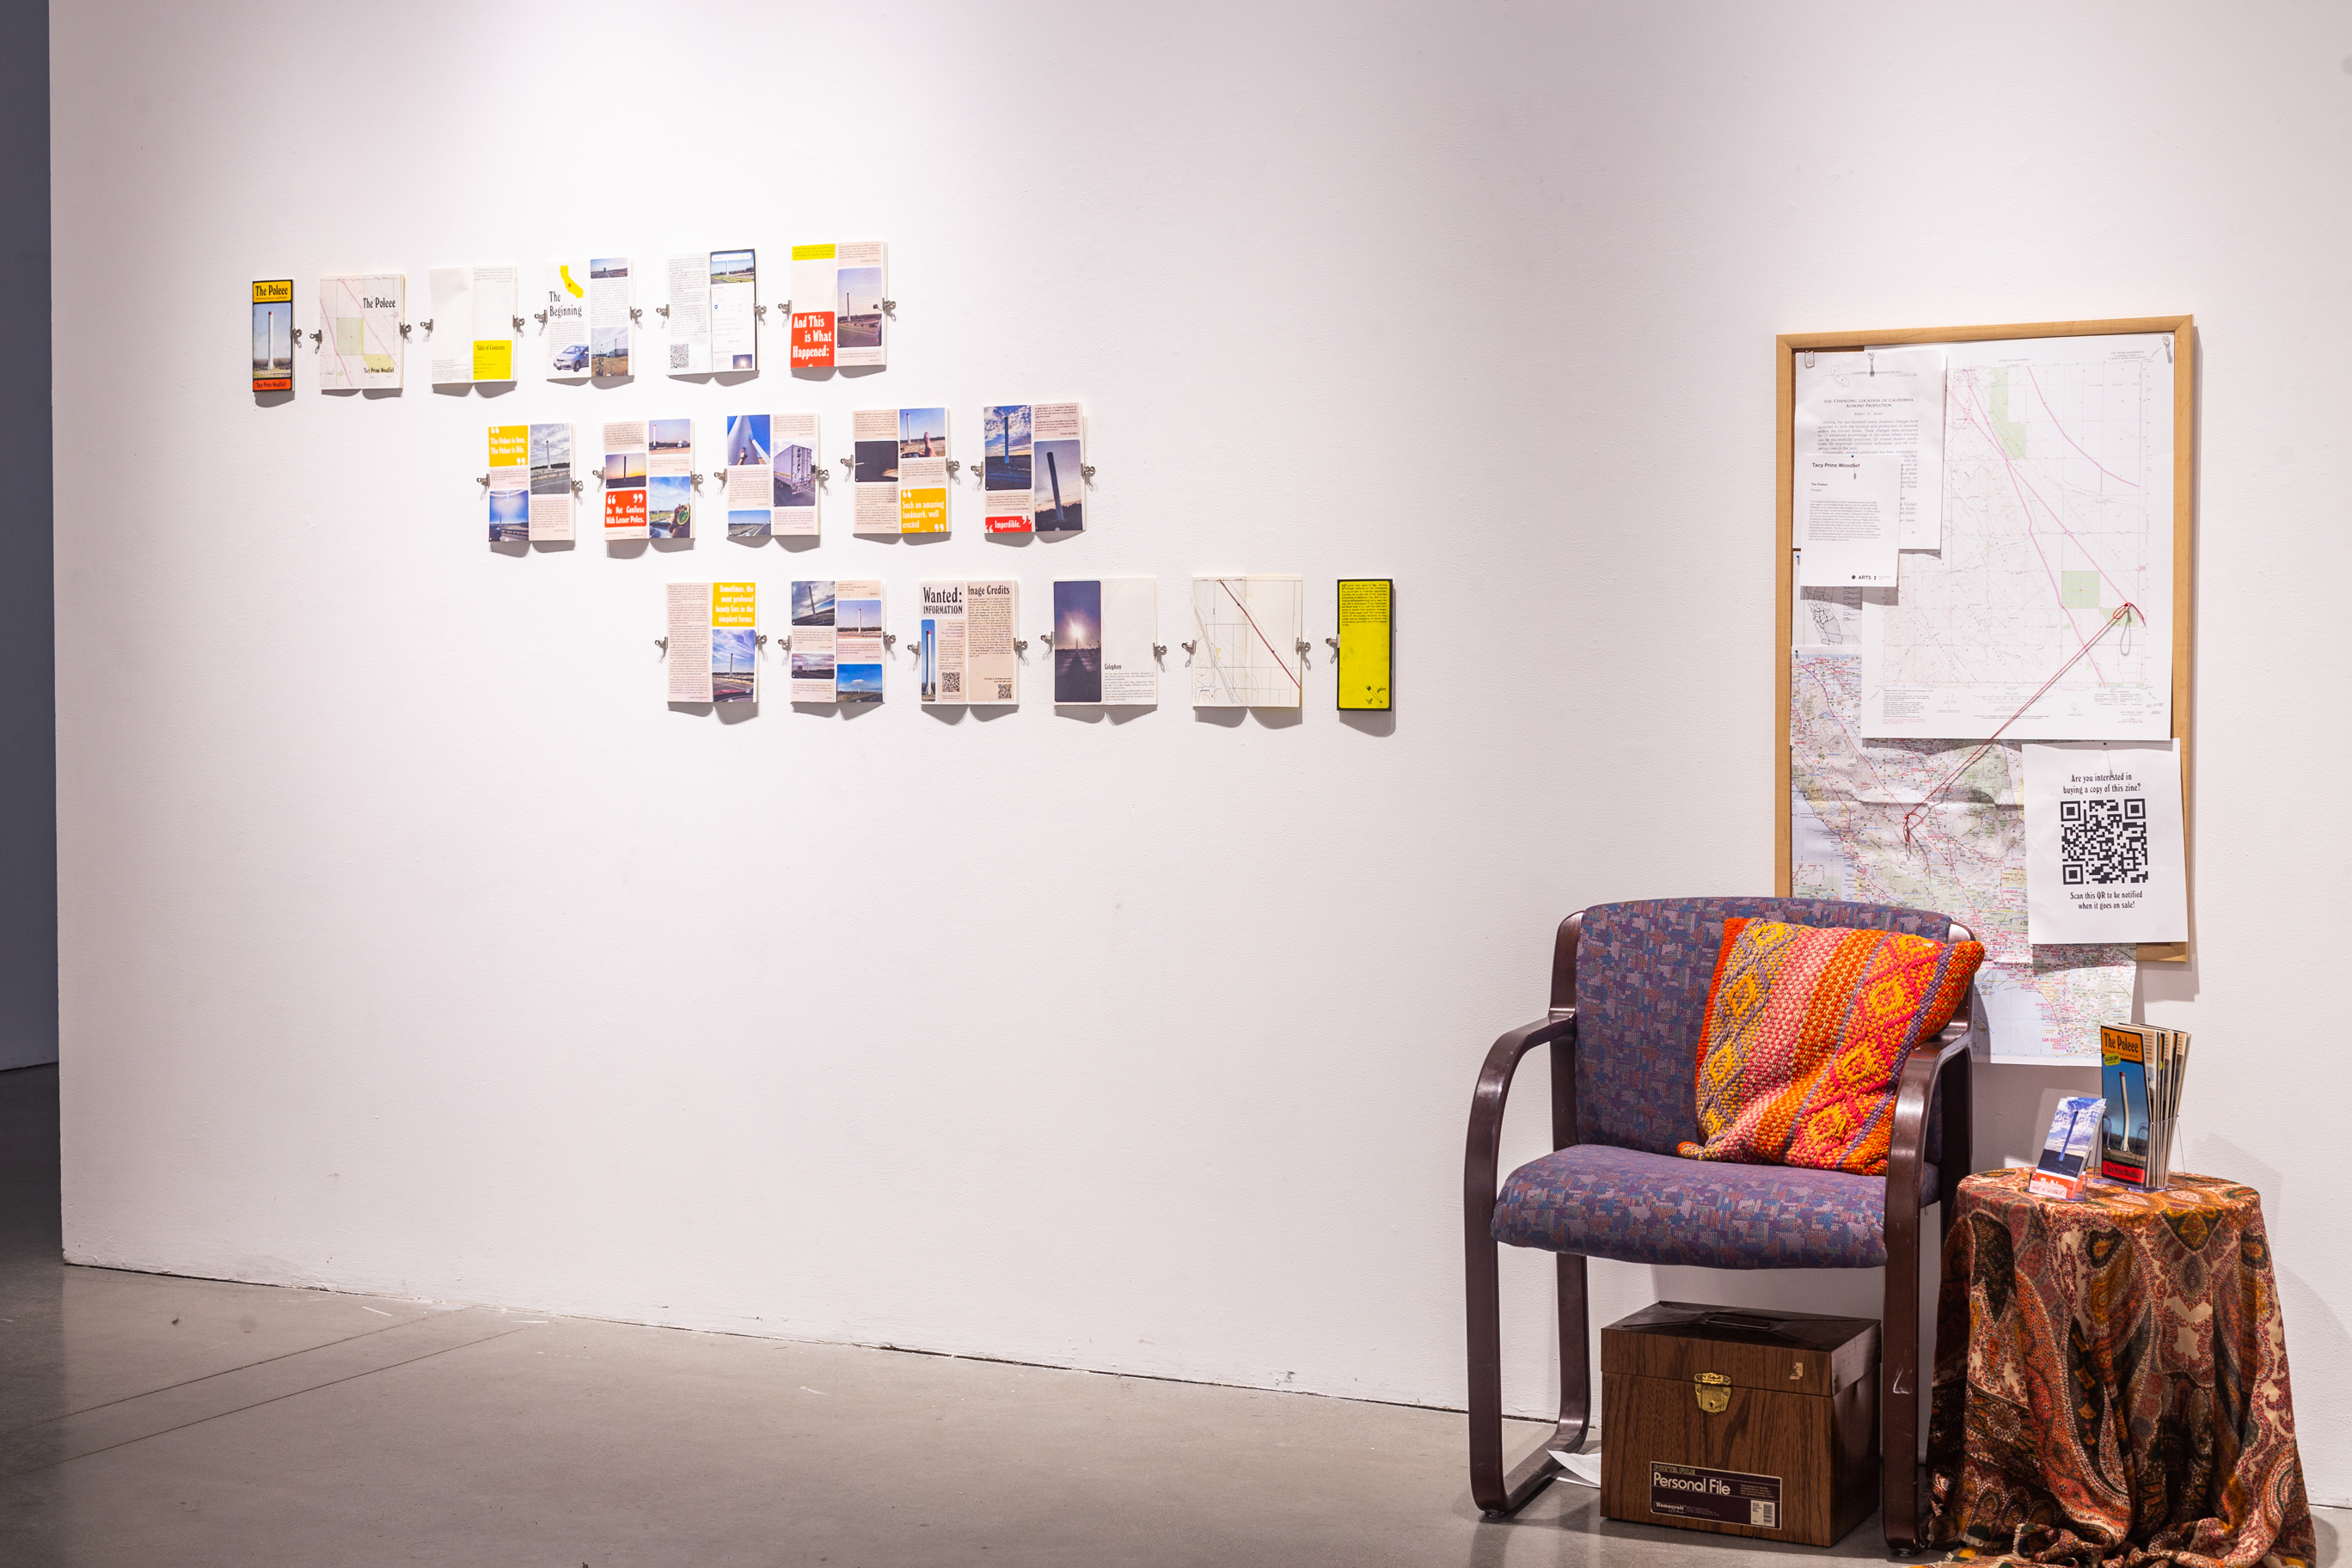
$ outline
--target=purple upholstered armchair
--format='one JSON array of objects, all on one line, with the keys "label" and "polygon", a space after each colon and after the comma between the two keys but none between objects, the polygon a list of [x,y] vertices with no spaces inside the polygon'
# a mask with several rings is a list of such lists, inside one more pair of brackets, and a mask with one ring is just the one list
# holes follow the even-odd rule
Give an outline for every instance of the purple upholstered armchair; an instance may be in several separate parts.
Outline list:
[{"label": "purple upholstered armchair", "polygon": [[[1919,1213],[1970,1171],[1969,1047],[1984,1027],[1982,1002],[1972,984],[1966,1006],[1937,1039],[1921,1042],[1901,1074],[1886,1176],[1689,1160],[1675,1153],[1679,1141],[1698,1141],[1694,1079],[1703,1015],[1726,919],[1741,916],[1811,925],[1887,929],[1939,939],[1969,934],[1941,914],[1881,904],[1760,898],[1670,900],[1596,906],[1567,917],[1557,932],[1548,1016],[1500,1037],[1488,1055],[1474,1097],[1464,1173],[1472,1496],[1489,1518],[1514,1513],[1559,1472],[1546,1450],[1581,1445],[1591,1415],[1585,1258],[1732,1268],[1885,1268],[1880,1400],[1884,1526],[1889,1547],[1906,1551],[1917,1543],[1917,1391],[1930,1358],[1919,1347]],[[1557,1433],[1507,1478],[1501,1428],[1498,1242],[1556,1253],[1561,1404]],[[1497,1152],[1507,1094],[1519,1059],[1544,1044],[1551,1047],[1553,1152],[1519,1168],[1497,1192]]]}]

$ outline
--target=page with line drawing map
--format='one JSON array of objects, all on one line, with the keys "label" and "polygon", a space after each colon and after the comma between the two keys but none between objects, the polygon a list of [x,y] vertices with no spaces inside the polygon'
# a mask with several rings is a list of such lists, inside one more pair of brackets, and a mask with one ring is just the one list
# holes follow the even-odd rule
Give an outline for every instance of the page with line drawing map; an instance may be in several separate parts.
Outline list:
[{"label": "page with line drawing map", "polygon": [[1192,613],[1196,643],[1191,660],[1192,702],[1195,707],[1300,707],[1304,663],[1296,647],[1303,635],[1304,582],[1301,576],[1286,574],[1199,576],[1192,579]]},{"label": "page with line drawing map", "polygon": [[[1893,602],[1864,604],[1862,734],[1875,738],[1985,739],[2011,719],[2088,641],[2089,653],[2006,731],[2015,740],[2166,739],[2170,732],[2175,365],[2171,333],[1947,344],[1942,549],[1903,552]],[[2100,628],[2127,602],[2142,613],[2100,637]]]},{"label": "page with line drawing map", "polygon": [[2137,967],[2131,944],[2029,945],[2021,746],[2005,740],[1987,749],[1904,834],[1905,816],[1979,749],[1979,742],[1866,738],[1860,733],[1864,657],[1853,644],[1792,648],[1790,718],[1792,896],[1890,903],[1941,911],[1969,926],[1988,951],[1977,980],[1990,1015],[1993,1060],[2058,1063],[2096,1062],[2099,1022],[2129,1016]]}]

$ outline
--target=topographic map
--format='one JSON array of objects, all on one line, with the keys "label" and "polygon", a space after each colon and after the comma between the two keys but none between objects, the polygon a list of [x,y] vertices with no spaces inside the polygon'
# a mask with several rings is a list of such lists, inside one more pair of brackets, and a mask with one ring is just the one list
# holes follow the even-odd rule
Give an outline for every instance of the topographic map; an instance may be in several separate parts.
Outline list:
[{"label": "topographic map", "polygon": [[1906,844],[1904,816],[1976,751],[1979,742],[1940,740],[1864,740],[1861,733],[1863,657],[1858,646],[1795,647],[1791,656],[1791,892],[1795,897],[1857,900],[1937,910],[1969,926],[1989,951],[1978,981],[1987,1005],[1996,1061],[2097,1062],[2097,1022],[2130,1017],[2136,967],[2132,947],[2106,945],[2030,946],[2027,941],[2021,757],[2016,743],[1992,745],[1915,821]]},{"label": "topographic map", "polygon": [[[1902,553],[1898,590],[1892,602],[1864,604],[1862,733],[1872,736],[1982,740],[2001,727],[2088,642],[2091,647],[2060,684],[2006,731],[2015,740],[2166,739],[2170,733],[2174,422],[2172,338],[2168,333],[1951,344],[1947,351],[1941,550]],[[2098,635],[2127,602],[2143,615]]]}]

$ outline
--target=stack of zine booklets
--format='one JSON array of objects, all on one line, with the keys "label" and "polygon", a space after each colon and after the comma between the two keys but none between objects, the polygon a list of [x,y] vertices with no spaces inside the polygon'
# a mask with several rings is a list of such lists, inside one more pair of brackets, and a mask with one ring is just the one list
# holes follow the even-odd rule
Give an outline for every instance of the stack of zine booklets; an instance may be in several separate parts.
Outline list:
[{"label": "stack of zine booklets", "polygon": [[2189,1033],[2148,1026],[2105,1024],[2101,1026],[2102,1079],[2106,1109],[2102,1122],[2100,1175],[2112,1183],[2155,1190],[2168,1185],[2172,1136],[2189,1045]]}]

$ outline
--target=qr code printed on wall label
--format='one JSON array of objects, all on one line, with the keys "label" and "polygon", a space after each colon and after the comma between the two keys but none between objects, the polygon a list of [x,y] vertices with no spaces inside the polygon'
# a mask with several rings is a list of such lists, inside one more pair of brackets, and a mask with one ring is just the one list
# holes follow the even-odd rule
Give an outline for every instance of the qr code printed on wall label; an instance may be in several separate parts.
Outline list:
[{"label": "qr code printed on wall label", "polygon": [[2131,797],[2062,800],[2059,805],[2062,880],[2067,886],[2146,883],[2149,875],[2149,851],[2146,799]]}]

